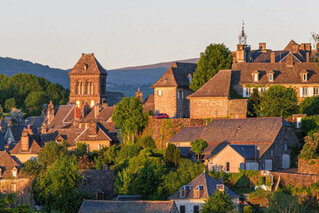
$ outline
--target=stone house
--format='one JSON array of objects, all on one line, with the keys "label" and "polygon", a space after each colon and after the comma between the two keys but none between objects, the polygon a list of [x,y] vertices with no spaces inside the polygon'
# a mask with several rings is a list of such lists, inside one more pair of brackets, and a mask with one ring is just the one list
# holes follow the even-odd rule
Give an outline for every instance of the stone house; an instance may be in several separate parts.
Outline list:
[{"label": "stone house", "polygon": [[185,98],[193,92],[189,87],[189,83],[192,79],[192,76],[196,69],[197,65],[190,63],[174,62],[168,70],[161,76],[159,80],[155,82],[152,86],[154,89],[154,107],[155,113],[166,113],[169,117],[180,118],[189,117],[189,100]]},{"label": "stone house", "polygon": [[13,156],[11,156],[8,152],[4,151],[0,151],[0,189],[1,193],[15,193],[16,195],[16,205],[31,204],[32,202],[32,189],[31,191],[32,184],[32,180],[20,173],[21,163],[18,159]]},{"label": "stone house", "polygon": [[[185,147],[189,145],[191,141],[198,139],[203,139],[208,143],[208,147],[204,151],[204,160],[210,169],[214,168],[213,157],[221,151],[227,144],[236,145],[255,145],[257,149],[258,159],[258,169],[263,170],[277,170],[290,168],[290,159],[291,147],[299,146],[299,141],[292,129],[291,125],[283,119],[279,117],[272,117],[268,118],[256,118],[234,119],[214,119],[211,123],[204,127],[196,127],[196,134],[193,134],[194,129],[187,129],[191,127],[185,127],[168,141],[173,144],[174,144],[178,147]],[[233,158],[233,155],[225,153],[223,159],[229,159]],[[223,169],[227,168],[227,161],[223,167]],[[241,161],[237,161],[236,165],[240,165]],[[246,169],[251,167],[247,166]]]},{"label": "stone house", "polygon": [[79,213],[97,213],[95,212],[104,213],[116,212],[127,213],[142,213],[140,212],[147,213],[179,213],[179,212],[174,202],[175,201],[121,201],[89,200],[84,200],[79,210]]},{"label": "stone house", "polygon": [[33,134],[32,129],[31,130],[29,126],[27,130],[25,127],[22,133],[20,141],[10,150],[10,154],[18,159],[21,163],[25,163],[27,161],[31,159],[37,159],[41,148],[40,144],[41,140],[39,136],[40,135]]},{"label": "stone house", "polygon": [[180,213],[200,213],[201,207],[205,202],[205,200],[209,198],[209,196],[213,196],[216,191],[222,191],[228,194],[236,207],[239,203],[239,196],[228,188],[224,184],[217,181],[210,176],[204,172],[194,179],[189,183],[181,187],[178,192],[177,192],[168,199],[175,202],[178,209]]},{"label": "stone house", "polygon": [[283,50],[277,51],[266,49],[266,43],[259,43],[259,49],[255,50],[250,50],[250,46],[243,44],[239,44],[237,51],[233,54],[234,58],[232,67],[233,75],[233,80],[232,85],[235,90],[244,97],[248,97],[252,94],[253,88],[258,88],[258,92],[263,92],[273,85],[281,85],[293,88],[296,92],[299,100],[308,97],[319,95],[319,70],[318,63],[310,62],[311,50],[311,43],[306,43],[298,44],[292,40]]},{"label": "stone house", "polygon": [[195,92],[187,97],[190,101],[190,119],[216,118],[221,117],[242,118],[246,118],[247,110],[247,99],[232,99],[230,95],[232,74],[231,70],[221,70],[215,75],[206,83],[199,89]]}]

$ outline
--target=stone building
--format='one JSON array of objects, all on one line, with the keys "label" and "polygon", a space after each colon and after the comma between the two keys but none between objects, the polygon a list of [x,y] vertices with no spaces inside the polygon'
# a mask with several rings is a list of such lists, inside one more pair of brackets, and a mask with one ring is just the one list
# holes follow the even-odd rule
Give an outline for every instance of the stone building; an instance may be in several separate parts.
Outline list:
[{"label": "stone building", "polygon": [[232,99],[231,94],[230,96],[232,74],[231,70],[220,70],[217,74],[213,76],[210,80],[199,89],[195,92],[187,97],[190,101],[190,119],[215,118],[222,117],[241,118],[245,118],[247,113],[247,99]]},{"label": "stone building", "polygon": [[239,196],[228,188],[224,184],[217,181],[210,176],[204,172],[194,179],[189,183],[181,187],[178,192],[168,198],[175,202],[178,209],[180,213],[200,213],[201,207],[205,202],[205,200],[209,198],[209,196],[213,196],[216,191],[222,191],[229,195],[233,202],[236,207],[239,203]]},{"label": "stone building", "polygon": [[87,103],[89,107],[93,107],[97,103],[99,104],[106,103],[106,81],[107,73],[94,56],[93,52],[92,54],[82,54],[82,56],[69,73],[70,79],[70,93],[69,104],[75,104],[79,107],[83,107]]},{"label": "stone building", "polygon": [[31,180],[20,173],[21,163],[18,159],[13,156],[11,156],[8,152],[4,151],[0,151],[0,178],[1,176],[0,185],[0,191],[5,194],[8,193],[15,193],[17,198],[16,199],[16,205],[31,204],[32,202],[32,196],[31,192],[32,182]]},{"label": "stone building", "polygon": [[266,43],[259,43],[259,49],[255,50],[251,50],[249,45],[241,44],[237,45],[237,51],[233,54],[234,62],[232,66],[234,80],[233,80],[232,85],[235,90],[244,97],[249,97],[256,86],[261,93],[269,88],[269,86],[276,85],[281,85],[292,88],[296,91],[299,101],[306,97],[310,97],[315,95],[319,95],[319,67],[317,62],[310,62],[311,52],[311,43],[306,43],[298,44],[292,40],[288,44],[283,50],[275,51],[266,48]]},{"label": "stone building", "polygon": [[162,77],[151,86],[154,88],[154,101],[155,113],[166,113],[169,117],[180,118],[189,117],[189,100],[185,98],[192,93],[194,92],[189,89],[189,83],[192,79],[192,76],[195,71],[197,66],[196,64],[188,63],[174,62],[169,69],[165,72]]},{"label": "stone building", "polygon": [[[208,147],[204,151],[204,159],[209,169],[218,168],[226,169],[232,166],[230,160],[234,157],[233,152],[226,152],[221,154],[223,154],[220,161],[216,164],[214,157],[229,144],[234,145],[252,145],[256,146],[258,168],[262,170],[273,170],[286,169],[290,168],[290,161],[291,147],[299,146],[299,141],[292,129],[290,124],[283,119],[279,117],[277,118],[257,118],[235,119],[214,119],[211,123],[204,127],[185,127],[168,141],[178,147],[185,147],[190,146],[191,141],[198,139],[203,139],[208,143]],[[245,165],[248,170],[256,167],[251,165]],[[242,161],[236,161],[236,165],[240,165]]]}]

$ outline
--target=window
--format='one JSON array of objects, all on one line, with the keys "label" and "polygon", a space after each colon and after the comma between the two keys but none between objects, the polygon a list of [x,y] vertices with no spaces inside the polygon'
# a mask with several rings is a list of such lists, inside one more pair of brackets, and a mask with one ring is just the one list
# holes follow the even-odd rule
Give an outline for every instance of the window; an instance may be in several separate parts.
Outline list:
[{"label": "window", "polygon": [[225,190],[224,185],[225,184],[217,184],[216,186],[217,190],[223,192]]},{"label": "window", "polygon": [[99,144],[98,146],[98,150],[101,150],[103,147],[103,145]]},{"label": "window", "polygon": [[270,154],[272,158],[273,156],[273,150],[270,150]]},{"label": "window", "polygon": [[230,163],[228,162],[226,162],[226,172],[229,172],[230,170]]},{"label": "window", "polygon": [[273,74],[271,74],[273,73],[269,74],[269,81],[273,81]]},{"label": "window", "polygon": [[104,198],[103,193],[99,193],[97,194],[98,196],[98,200],[103,200],[103,196]]},{"label": "window", "polygon": [[76,106],[79,107],[80,107],[80,101],[76,101]]},{"label": "window", "polygon": [[244,88],[246,89],[246,97],[250,97],[250,96],[253,91],[253,87]]},{"label": "window", "polygon": [[256,72],[254,75],[254,81],[258,81],[259,80],[259,76]]},{"label": "window", "polygon": [[287,151],[287,143],[285,141],[284,147],[284,151]]},{"label": "window", "polygon": [[185,213],[186,212],[185,209],[185,205],[181,205],[180,208],[180,213]]},{"label": "window", "polygon": [[93,107],[95,103],[94,100],[91,100],[90,105],[91,109]]},{"label": "window", "polygon": [[193,212],[195,213],[199,213],[199,206],[197,205],[195,205],[193,209]]},{"label": "window", "polygon": [[313,95],[319,95],[319,87],[314,87],[313,90]]},{"label": "window", "polygon": [[185,191],[186,190],[182,189],[180,191],[180,197],[183,197],[181,198],[185,197]]},{"label": "window", "polygon": [[162,95],[162,91],[160,90],[158,90],[158,95],[161,96]]},{"label": "window", "polygon": [[194,192],[194,198],[199,198],[200,196],[200,190],[199,189],[195,189]]},{"label": "window", "polygon": [[17,170],[12,170],[12,176],[15,177],[17,176]]},{"label": "window", "polygon": [[302,91],[303,97],[307,97],[308,88],[304,87],[303,86]]},{"label": "window", "polygon": [[307,81],[307,74],[305,73],[303,73],[303,81]]},{"label": "window", "polygon": [[182,90],[178,90],[178,99],[183,99],[183,91]]},{"label": "window", "polygon": [[17,187],[16,184],[11,184],[11,192],[16,192],[17,191]]}]

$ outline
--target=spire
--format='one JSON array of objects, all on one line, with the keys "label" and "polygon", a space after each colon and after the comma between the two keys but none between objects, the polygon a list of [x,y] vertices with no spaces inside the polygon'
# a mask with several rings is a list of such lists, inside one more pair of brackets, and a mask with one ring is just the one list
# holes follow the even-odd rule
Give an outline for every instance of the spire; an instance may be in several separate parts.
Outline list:
[{"label": "spire", "polygon": [[245,24],[243,20],[242,22],[242,30],[240,34],[239,35],[239,44],[247,45],[245,44],[247,44],[247,35],[245,33],[245,29],[244,28]]}]

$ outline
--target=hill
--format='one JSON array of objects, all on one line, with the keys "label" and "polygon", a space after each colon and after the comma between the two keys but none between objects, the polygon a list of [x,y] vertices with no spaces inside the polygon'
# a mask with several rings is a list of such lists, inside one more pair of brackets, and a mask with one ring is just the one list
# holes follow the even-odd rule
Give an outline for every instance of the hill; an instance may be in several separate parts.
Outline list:
[{"label": "hill", "polygon": [[[111,70],[107,70],[108,74],[107,81],[107,91],[122,92],[126,96],[133,96],[138,87],[144,94],[144,99],[153,92],[150,87],[167,69],[173,62],[165,62],[161,63],[153,64],[148,65],[128,67]],[[0,73],[6,74],[7,76],[11,76],[20,73],[26,73],[33,74],[37,76],[41,76],[47,79],[52,82],[60,84],[66,88],[69,88],[69,80],[68,71],[70,70],[65,70],[56,68],[52,68],[48,66],[37,63],[33,63],[29,61],[5,57],[0,57]],[[194,58],[195,59],[178,60],[182,62],[187,62],[196,63],[198,59]]]}]

